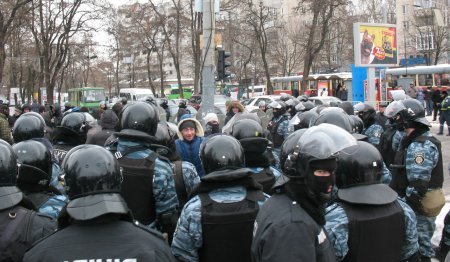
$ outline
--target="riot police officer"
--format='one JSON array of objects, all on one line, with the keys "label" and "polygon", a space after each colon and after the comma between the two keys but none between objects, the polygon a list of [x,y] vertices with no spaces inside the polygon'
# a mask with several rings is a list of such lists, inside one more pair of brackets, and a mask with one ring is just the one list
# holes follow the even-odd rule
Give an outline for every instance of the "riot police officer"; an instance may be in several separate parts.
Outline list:
[{"label": "riot police officer", "polygon": [[52,140],[53,146],[53,156],[57,163],[61,166],[63,160],[68,151],[74,147],[85,143],[87,138],[87,134],[89,127],[84,113],[76,112],[68,113],[63,117],[60,126],[54,127]]},{"label": "riot police officer", "polygon": [[67,198],[56,188],[50,185],[52,177],[52,161],[51,152],[42,143],[32,140],[26,140],[13,145],[13,149],[19,161],[19,174],[17,180],[17,185],[21,190],[33,203],[40,212],[49,215],[56,219],[60,212],[67,202]]},{"label": "riot police officer", "polygon": [[34,205],[27,199],[16,185],[18,171],[17,160],[16,156],[11,146],[5,140],[0,140],[0,261],[22,261],[23,254],[35,241],[52,233],[56,228],[56,221],[49,216],[37,212]]},{"label": "riot police officer", "polygon": [[110,152],[103,148],[95,145],[80,145],[69,151],[64,159],[63,166],[67,191],[70,201],[64,211],[59,218],[59,230],[55,233],[34,245],[24,256],[24,261],[80,261],[84,260],[103,261],[174,261],[169,248],[164,242],[161,234],[141,225],[137,222],[133,223],[132,216],[124,200],[120,195],[121,186],[123,178],[118,162]]},{"label": "riot police officer", "polygon": [[172,244],[172,252],[178,260],[191,262],[200,261],[250,261],[250,246],[252,238],[253,223],[260,206],[266,199],[262,191],[262,187],[254,180],[250,169],[244,168],[244,151],[238,140],[231,136],[221,134],[208,137],[202,145],[200,152],[201,160],[206,172],[195,192],[195,196],[186,204],[180,216]]},{"label": "riot police officer", "polygon": [[114,154],[118,160],[120,165],[123,169],[123,175],[124,179],[121,190],[122,196],[133,213],[136,220],[145,225],[148,225],[153,228],[157,228],[171,236],[175,228],[177,217],[177,207],[179,205],[176,192],[172,169],[169,162],[163,159],[159,158],[152,145],[155,140],[155,134],[158,126],[159,118],[159,113],[157,107],[151,103],[141,102],[135,103],[128,103],[121,112],[119,121],[121,130],[114,134],[117,138],[113,143],[107,146]]},{"label": "riot police officer", "polygon": [[418,100],[414,99],[407,99],[399,101],[403,107],[397,107],[393,113],[395,121],[400,128],[405,130],[406,135],[401,142],[394,161],[396,170],[393,174],[393,180],[390,185],[401,196],[406,198],[407,202],[415,212],[417,217],[417,226],[419,242],[419,250],[422,257],[422,261],[429,261],[435,254],[431,242],[431,238],[434,232],[436,218],[445,203],[445,199],[442,191],[443,177],[443,170],[441,146],[440,141],[433,137],[429,130],[431,126],[425,117],[425,110]]},{"label": "riot police officer", "polygon": [[270,160],[265,153],[266,153],[269,142],[268,139],[264,138],[262,126],[256,121],[248,119],[237,120],[233,125],[231,135],[238,139],[244,149],[245,159],[245,167],[250,168],[254,173],[253,178],[263,186],[264,192],[269,194],[271,193],[271,189],[277,179],[282,175],[281,172],[270,165]]},{"label": "riot police officer", "polygon": [[45,129],[46,127],[45,121],[41,115],[37,113],[33,112],[28,112],[21,115],[16,121],[13,127],[13,135],[15,143],[18,143],[27,140],[34,140],[40,142],[48,148],[52,154],[52,179],[50,184],[57,189],[62,193],[64,193],[64,189],[59,180],[60,170],[60,166],[57,161],[54,157],[53,152],[53,147],[50,141],[45,137],[46,133]]},{"label": "riot police officer", "polygon": [[375,109],[370,105],[364,103],[360,103],[355,105],[355,110],[357,111],[357,115],[361,118],[364,124],[364,129],[362,133],[368,137],[368,142],[369,142],[375,146],[379,146],[380,138],[381,136],[384,131],[382,126],[376,123],[376,118],[375,120],[376,113]]},{"label": "riot police officer", "polygon": [[366,142],[358,141],[358,146],[341,150],[338,159],[338,166],[336,171],[337,201],[326,209],[326,220],[325,229],[329,234],[338,261],[420,261],[417,238],[416,217],[411,208],[403,201],[397,198],[396,192],[381,182],[382,172],[382,156],[374,146]]},{"label": "riot police officer", "polygon": [[334,179],[333,172],[337,165],[335,154],[342,149],[356,144],[356,140],[346,131],[338,127],[328,124],[323,124],[312,127],[305,131],[299,130],[290,135],[287,140],[293,135],[295,139],[290,143],[284,143],[282,147],[281,158],[284,162],[283,167],[284,174],[289,178],[264,205],[257,216],[254,226],[252,248],[252,261],[335,261],[334,253],[326,234],[322,227],[325,223],[324,206],[328,200],[333,189]]},{"label": "riot police officer", "polygon": [[288,128],[290,117],[289,113],[286,110],[286,105],[283,101],[278,102],[274,101],[268,105],[273,111],[273,117],[269,123],[267,127],[271,137],[270,137],[273,144],[273,152],[276,159],[277,165],[278,167],[280,155],[280,148],[284,140],[289,134]]}]

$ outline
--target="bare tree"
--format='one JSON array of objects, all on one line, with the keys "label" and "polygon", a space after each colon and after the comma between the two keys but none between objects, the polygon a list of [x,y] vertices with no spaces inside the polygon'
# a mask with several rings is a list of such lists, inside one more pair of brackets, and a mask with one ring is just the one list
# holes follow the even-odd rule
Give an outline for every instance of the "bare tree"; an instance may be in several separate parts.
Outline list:
[{"label": "bare tree", "polygon": [[172,58],[174,65],[176,71],[180,98],[184,98],[183,95],[183,91],[181,79],[180,58],[181,53],[180,44],[181,39],[182,35],[182,24],[184,19],[183,14],[183,1],[179,0],[170,0],[171,5],[166,9],[169,9],[165,11],[162,5],[157,5],[151,0],[149,0],[150,5],[162,24],[164,25],[162,28],[162,34],[165,40],[167,49]]},{"label": "bare tree", "polygon": [[280,73],[284,76],[288,76],[300,65],[303,54],[303,50],[301,47],[299,39],[302,36],[299,36],[299,28],[297,28],[298,24],[294,23],[286,23],[283,27],[278,30],[277,44],[275,44],[275,51],[274,60],[280,65],[281,69]]},{"label": "bare tree", "polygon": [[[330,29],[330,24],[334,16],[334,12],[338,6],[347,4],[345,0],[304,0],[300,3],[303,7],[307,7],[311,14],[312,18],[308,24],[305,24],[305,30],[306,34],[305,37],[307,40],[304,47],[304,56],[303,77],[306,78],[308,77],[313,63],[316,58],[322,49]],[[306,90],[307,81],[302,81],[302,93]]]},{"label": "bare tree", "polygon": [[266,80],[267,90],[268,94],[273,94],[273,87],[270,80],[270,75],[268,59],[269,48],[270,48],[269,42],[270,38],[268,35],[271,33],[274,34],[273,29],[275,29],[276,21],[276,13],[274,9],[263,5],[263,1],[259,1],[259,5],[255,5],[252,0],[247,0],[242,2],[244,22],[252,28],[252,32],[255,38],[263,64],[264,73]]},{"label": "bare tree", "polygon": [[190,31],[191,49],[194,67],[194,94],[199,94],[200,92],[201,67],[203,61],[202,56],[202,51],[200,47],[200,38],[202,27],[202,13],[196,12],[195,13],[194,6],[195,1],[191,0],[189,3],[190,27]]},{"label": "bare tree", "polygon": [[67,58],[69,47],[72,43],[70,41],[76,33],[83,30],[88,31],[93,29],[89,27],[88,22],[98,19],[104,6],[99,5],[100,1],[86,0],[74,0],[69,2],[62,0],[57,1],[41,0],[34,0],[32,3],[32,18],[29,27],[32,31],[35,42],[35,46],[38,51],[40,58],[41,77],[40,78],[40,86],[45,86],[48,95],[47,100],[48,104],[53,104],[53,93],[61,71]]},{"label": "bare tree", "polygon": [[3,86],[3,72],[5,64],[6,56],[5,45],[11,35],[11,32],[14,26],[15,21],[20,20],[24,16],[29,4],[32,0],[2,0],[0,3],[0,91]]}]

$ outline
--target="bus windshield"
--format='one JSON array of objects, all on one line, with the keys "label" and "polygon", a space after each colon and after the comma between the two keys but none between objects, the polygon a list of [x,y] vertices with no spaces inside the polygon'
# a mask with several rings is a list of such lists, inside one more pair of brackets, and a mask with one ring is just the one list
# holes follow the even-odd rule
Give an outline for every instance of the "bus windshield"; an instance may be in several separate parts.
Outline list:
[{"label": "bus windshield", "polygon": [[105,97],[104,90],[84,90],[83,95],[85,99],[86,102],[91,102],[104,101],[105,99]]}]

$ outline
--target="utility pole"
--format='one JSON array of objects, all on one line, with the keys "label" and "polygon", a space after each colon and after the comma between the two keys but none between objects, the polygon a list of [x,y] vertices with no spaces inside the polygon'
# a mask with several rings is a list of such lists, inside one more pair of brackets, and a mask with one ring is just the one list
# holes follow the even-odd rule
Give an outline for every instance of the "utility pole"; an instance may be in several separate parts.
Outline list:
[{"label": "utility pole", "polygon": [[215,69],[215,43],[214,39],[215,33],[215,15],[214,0],[202,0],[203,12],[203,53],[202,82],[202,118],[208,113],[214,112],[215,79],[214,75]]}]

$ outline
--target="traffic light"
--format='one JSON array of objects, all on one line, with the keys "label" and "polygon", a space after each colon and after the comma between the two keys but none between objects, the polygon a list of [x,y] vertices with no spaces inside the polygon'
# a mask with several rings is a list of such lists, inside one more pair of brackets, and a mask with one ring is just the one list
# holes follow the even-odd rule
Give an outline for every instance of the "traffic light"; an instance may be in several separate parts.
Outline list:
[{"label": "traffic light", "polygon": [[229,77],[230,77],[231,73],[227,71],[226,72],[226,68],[230,66],[232,64],[225,59],[231,56],[231,52],[230,52],[223,50],[218,50],[217,70],[218,80],[224,80]]}]

